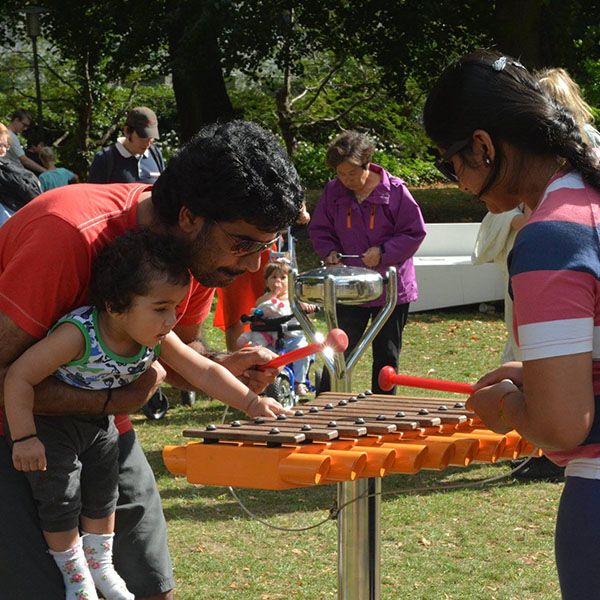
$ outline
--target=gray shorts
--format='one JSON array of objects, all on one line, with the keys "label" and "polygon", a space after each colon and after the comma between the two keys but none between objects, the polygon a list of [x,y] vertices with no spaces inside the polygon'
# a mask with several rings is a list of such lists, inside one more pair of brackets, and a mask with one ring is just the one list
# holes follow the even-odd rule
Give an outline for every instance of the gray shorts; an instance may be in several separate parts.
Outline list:
[{"label": "gray shorts", "polygon": [[38,512],[42,529],[49,532],[67,531],[78,527],[80,515],[95,519],[103,518],[115,512],[118,493],[118,432],[111,417],[91,418],[35,416],[37,436],[44,445],[47,463],[47,470],[25,473],[38,506]]},{"label": "gray shorts", "polygon": [[[115,562],[117,570],[126,582],[129,589],[137,596],[150,596],[165,592],[175,587],[167,543],[166,524],[153,474],[133,430],[119,436],[119,498],[116,511]],[[0,436],[0,504],[2,511],[0,522],[0,600],[40,600],[64,600],[64,589],[62,577],[47,550],[30,486],[23,474],[13,468],[10,449],[4,437]]]}]

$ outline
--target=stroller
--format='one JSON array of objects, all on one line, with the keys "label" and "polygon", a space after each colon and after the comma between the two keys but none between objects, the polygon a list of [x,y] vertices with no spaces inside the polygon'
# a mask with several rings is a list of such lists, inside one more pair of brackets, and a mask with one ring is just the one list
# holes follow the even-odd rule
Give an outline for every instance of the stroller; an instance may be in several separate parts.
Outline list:
[{"label": "stroller", "polygon": [[[286,333],[292,331],[301,331],[302,329],[299,323],[288,323],[294,318],[293,314],[272,318],[266,318],[260,309],[255,309],[252,315],[242,315],[242,321],[250,324],[251,331],[268,333],[276,336],[274,347],[276,352],[280,354],[284,354],[284,341]],[[295,391],[297,381],[291,365],[286,365],[273,383],[265,389],[264,395],[275,399],[286,408],[290,408],[298,403],[299,397]],[[314,362],[314,357],[310,357],[306,380],[302,382],[311,393],[316,389],[310,381],[309,374]]]}]

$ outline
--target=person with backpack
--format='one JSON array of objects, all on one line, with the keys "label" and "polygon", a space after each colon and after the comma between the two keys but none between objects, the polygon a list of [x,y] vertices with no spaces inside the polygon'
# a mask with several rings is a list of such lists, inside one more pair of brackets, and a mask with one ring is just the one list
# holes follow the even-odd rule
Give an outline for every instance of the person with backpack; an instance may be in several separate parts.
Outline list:
[{"label": "person with backpack", "polygon": [[159,133],[156,114],[150,108],[141,106],[131,109],[127,115],[123,131],[124,136],[118,138],[116,142],[96,153],[89,170],[88,183],[144,183],[153,184],[165,167],[163,158],[159,148],[154,145],[154,140],[159,139]]},{"label": "person with backpack", "polygon": [[7,158],[7,153],[11,145],[8,128],[0,123],[0,225],[4,223],[12,214],[41,193],[40,183],[33,173]]}]

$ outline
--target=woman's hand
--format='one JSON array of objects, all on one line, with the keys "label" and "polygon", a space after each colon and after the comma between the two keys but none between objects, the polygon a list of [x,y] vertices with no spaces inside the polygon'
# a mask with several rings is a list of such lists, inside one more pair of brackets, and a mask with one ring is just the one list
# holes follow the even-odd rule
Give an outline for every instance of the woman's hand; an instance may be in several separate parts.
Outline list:
[{"label": "woman's hand", "polygon": [[379,265],[381,261],[381,249],[379,246],[375,246],[368,249],[362,256],[362,260],[365,265],[370,268],[373,268]]},{"label": "woman's hand", "polygon": [[523,385],[523,370],[522,363],[517,361],[513,361],[505,363],[500,367],[482,376],[473,386],[476,391],[483,388],[497,383],[507,379],[512,381],[520,390]]},{"label": "woman's hand", "polygon": [[338,255],[338,251],[331,251],[324,261],[326,265],[330,266],[334,265],[341,264],[341,260]]},{"label": "woman's hand", "polygon": [[516,385],[508,379],[506,379],[489,386],[481,388],[469,397],[466,404],[467,408],[474,411],[486,425],[490,429],[497,433],[504,434],[514,429],[506,420],[503,414],[503,400],[512,393],[520,393]]},{"label": "woman's hand", "polygon": [[262,417],[275,418],[280,414],[284,414],[289,416],[293,415],[293,411],[286,409],[278,402],[272,398],[266,397],[256,396],[249,404],[245,412],[251,418]]},{"label": "woman's hand", "polygon": [[13,462],[15,469],[23,472],[42,471],[46,470],[47,465],[44,446],[38,438],[34,437],[14,444],[12,454]]}]

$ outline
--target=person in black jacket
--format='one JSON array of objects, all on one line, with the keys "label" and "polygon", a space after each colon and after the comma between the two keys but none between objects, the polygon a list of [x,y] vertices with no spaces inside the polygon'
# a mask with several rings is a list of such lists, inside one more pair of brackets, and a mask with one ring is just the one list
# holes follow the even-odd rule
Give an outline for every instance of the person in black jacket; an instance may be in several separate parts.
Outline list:
[{"label": "person in black jacket", "polygon": [[153,184],[164,169],[164,162],[160,149],[152,143],[159,138],[159,133],[156,115],[149,107],[136,107],[129,111],[123,131],[125,136],[118,138],[117,142],[96,153],[90,168],[88,178],[88,183],[134,183],[139,182]]},{"label": "person in black jacket", "polygon": [[33,173],[6,158],[6,154],[10,146],[10,139],[8,130],[4,125],[0,124],[0,202],[2,205],[0,212],[0,224],[4,222],[9,216],[28,202],[41,193],[41,189],[39,181]]}]

